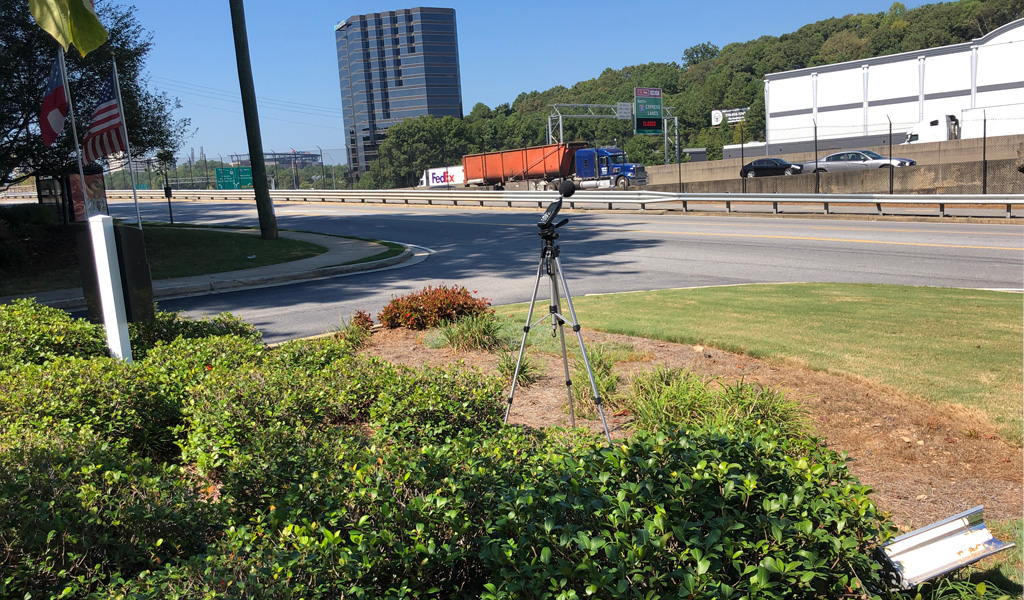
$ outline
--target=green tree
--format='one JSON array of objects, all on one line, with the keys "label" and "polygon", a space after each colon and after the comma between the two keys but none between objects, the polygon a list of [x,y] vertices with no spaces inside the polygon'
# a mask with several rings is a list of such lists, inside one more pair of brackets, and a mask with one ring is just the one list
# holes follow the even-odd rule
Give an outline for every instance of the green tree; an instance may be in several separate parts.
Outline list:
[{"label": "green tree", "polygon": [[[61,174],[74,167],[75,161],[69,123],[53,147],[45,148],[39,134],[38,115],[47,78],[57,55],[59,44],[34,22],[26,1],[6,0],[0,3],[0,47],[3,53],[0,69],[1,92],[0,97],[0,187],[19,182],[37,174]],[[97,7],[99,15],[109,34],[107,41],[96,51],[91,52],[84,58],[75,53],[67,54],[68,85],[78,120],[79,133],[84,135],[101,86],[111,71],[111,54],[117,63],[124,110],[134,155],[143,156],[158,148],[178,148],[190,125],[187,119],[175,119],[171,111],[178,106],[177,101],[164,94],[156,94],[148,90],[143,72],[145,59],[152,46],[152,36],[137,23],[133,8],[110,3],[102,3]]]},{"label": "green tree", "polygon": [[470,124],[466,121],[448,116],[440,118],[428,115],[404,121],[388,129],[384,142],[380,146],[378,159],[372,162],[369,175],[371,182],[363,184],[364,177],[360,179],[360,184],[378,188],[411,187],[416,185],[423,171],[430,168],[460,164],[463,155],[476,151],[477,147],[472,141]]},{"label": "green tree", "polygon": [[683,52],[683,62],[685,67],[690,67],[705,61],[718,57],[720,50],[718,46],[709,42],[706,42],[689,47]]}]

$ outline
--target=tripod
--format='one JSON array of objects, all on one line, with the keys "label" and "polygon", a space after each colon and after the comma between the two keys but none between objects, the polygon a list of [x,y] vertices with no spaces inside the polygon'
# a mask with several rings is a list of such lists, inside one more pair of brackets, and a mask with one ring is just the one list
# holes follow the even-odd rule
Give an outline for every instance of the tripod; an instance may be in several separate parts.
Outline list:
[{"label": "tripod", "polygon": [[[511,409],[529,333],[532,328],[548,318],[551,319],[552,336],[558,335],[560,340],[565,381],[569,404],[571,425],[576,426],[570,374],[564,331],[565,317],[561,312],[559,286],[560,281],[571,319],[570,323],[577,337],[584,365],[588,375],[594,402],[600,415],[607,439],[611,444],[611,436],[603,410],[602,403],[581,335],[581,328],[578,322],[559,259],[560,249],[554,242],[559,237],[556,230],[569,222],[567,218],[556,224],[551,224],[561,207],[562,197],[570,197],[575,190],[570,181],[560,187],[561,197],[548,208],[538,225],[543,243],[536,279],[512,381],[504,421],[507,423]],[[549,278],[550,294],[549,312],[531,324],[541,278],[544,273]]]}]

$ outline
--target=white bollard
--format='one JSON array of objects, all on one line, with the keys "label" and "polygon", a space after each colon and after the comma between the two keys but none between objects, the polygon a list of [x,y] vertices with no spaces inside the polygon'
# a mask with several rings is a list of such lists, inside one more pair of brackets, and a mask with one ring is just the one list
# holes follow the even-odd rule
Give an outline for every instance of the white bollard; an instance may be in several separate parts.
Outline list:
[{"label": "white bollard", "polygon": [[89,225],[96,268],[102,311],[107,337],[108,346],[113,357],[132,363],[132,357],[123,291],[116,248],[112,218],[105,215],[89,217]]}]

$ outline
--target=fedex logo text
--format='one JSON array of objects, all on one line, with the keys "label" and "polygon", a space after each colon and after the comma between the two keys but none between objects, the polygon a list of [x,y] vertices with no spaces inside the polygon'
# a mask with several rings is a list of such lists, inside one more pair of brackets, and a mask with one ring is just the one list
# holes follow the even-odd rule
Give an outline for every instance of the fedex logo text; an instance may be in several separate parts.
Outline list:
[{"label": "fedex logo text", "polygon": [[454,183],[455,178],[452,174],[448,172],[442,173],[431,173],[431,183],[435,184]]}]

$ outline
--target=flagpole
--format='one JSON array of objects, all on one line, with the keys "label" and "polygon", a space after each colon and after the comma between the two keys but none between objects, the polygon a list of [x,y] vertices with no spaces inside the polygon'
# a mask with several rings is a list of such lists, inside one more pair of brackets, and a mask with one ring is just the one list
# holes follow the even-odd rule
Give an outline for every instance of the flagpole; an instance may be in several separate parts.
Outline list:
[{"label": "flagpole", "polygon": [[139,229],[142,230],[142,222],[139,208],[136,185],[134,175],[132,158],[126,121],[119,86],[119,82],[116,65],[116,61],[112,58],[114,81],[114,85],[121,122],[124,132],[126,152],[128,156],[128,169],[131,182]]},{"label": "flagpole", "polygon": [[[82,160],[82,153],[77,134],[76,124],[73,107],[70,94],[70,87],[67,76],[63,47],[58,47],[58,57],[62,76],[72,129],[74,146],[76,154],[78,170],[80,177],[80,185],[82,193],[86,219],[87,220],[91,217],[86,190],[86,185]],[[72,215],[74,214],[72,198]]]}]

